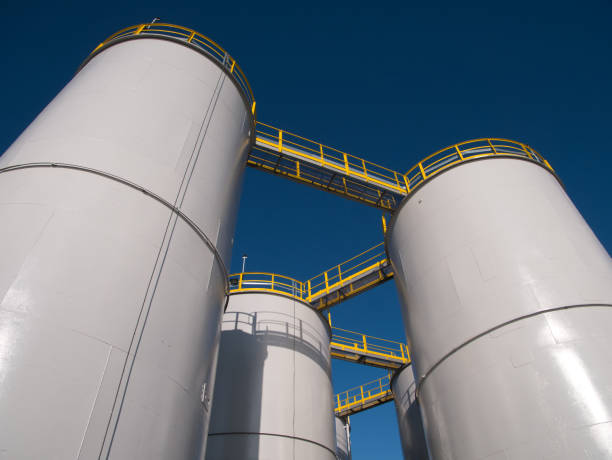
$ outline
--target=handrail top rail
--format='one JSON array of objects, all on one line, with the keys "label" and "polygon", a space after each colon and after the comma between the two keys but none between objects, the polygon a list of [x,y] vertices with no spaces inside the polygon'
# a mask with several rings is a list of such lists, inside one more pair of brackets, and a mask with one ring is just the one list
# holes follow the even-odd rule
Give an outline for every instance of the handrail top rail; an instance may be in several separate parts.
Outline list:
[{"label": "handrail top rail", "polygon": [[346,390],[340,392],[335,395],[339,396],[345,393],[348,395],[351,391],[359,390],[364,387],[386,380],[386,379],[390,381],[390,377],[388,374],[373,380],[364,383],[355,387],[350,388]]},{"label": "handrail top rail", "polygon": [[148,36],[164,36],[183,40],[187,43],[203,51],[209,56],[213,58],[233,76],[248,102],[249,107],[253,115],[255,115],[255,99],[251,86],[242,69],[233,57],[220,45],[210,38],[192,29],[179,25],[161,22],[153,22],[133,25],[122,29],[111,35],[99,44],[88,56],[86,62],[103,47],[118,39],[127,37]]},{"label": "handrail top rail", "polygon": [[[475,138],[452,144],[438,150],[422,159],[403,174],[406,176],[429,160],[441,154],[458,148],[463,153],[478,148],[477,145],[464,150],[459,147],[471,144],[483,143],[481,147],[485,147],[489,149],[496,147],[510,147],[514,148],[518,151],[524,152],[528,158],[530,154],[536,156],[540,162],[544,163],[548,169],[553,170],[549,163],[544,158],[541,154],[526,143],[510,139],[497,137],[486,137],[482,138]],[[502,152],[491,154],[490,152],[482,155],[485,156],[496,156],[513,155],[508,152]],[[443,165],[427,175],[431,177],[440,170],[446,169],[446,165]],[[498,145],[489,145],[494,142],[503,142],[511,144],[506,146]]]},{"label": "handrail top rail", "polygon": [[306,282],[311,281],[323,275],[336,267],[340,267],[346,264],[355,260],[373,250],[380,247],[384,247],[384,242],[375,245],[350,258],[323,271],[309,278]]},{"label": "handrail top rail", "polygon": [[[345,329],[334,326],[331,326],[332,330],[336,330],[353,334],[356,334],[360,336],[372,339],[374,339],[386,342],[395,344],[404,345],[404,343],[399,341],[391,340],[377,337]],[[353,340],[349,338],[348,338],[346,339]]]},{"label": "handrail top rail", "polygon": [[[244,279],[244,275],[263,275],[273,277],[271,276],[277,277],[280,279],[287,279],[295,282],[299,284],[304,284],[304,282],[298,280],[292,277],[276,273],[268,272],[240,272],[238,273],[234,273],[229,275],[230,278],[242,277]],[[252,280],[248,279],[244,281],[269,281],[267,280]]]}]

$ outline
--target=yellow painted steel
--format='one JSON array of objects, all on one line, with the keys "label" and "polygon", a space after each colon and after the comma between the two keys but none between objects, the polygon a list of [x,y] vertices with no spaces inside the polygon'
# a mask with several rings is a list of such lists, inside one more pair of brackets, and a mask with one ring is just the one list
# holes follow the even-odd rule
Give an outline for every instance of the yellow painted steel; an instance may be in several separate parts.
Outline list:
[{"label": "yellow painted steel", "polygon": [[390,384],[391,378],[391,373],[380,378],[342,392],[335,395],[335,414],[339,416],[344,416],[353,414],[379,405],[393,400],[393,395]]},{"label": "yellow painted steel", "polygon": [[[347,260],[324,271],[308,280],[308,303],[314,303],[340,289],[344,289],[342,295],[327,302],[319,302],[318,308],[327,308],[392,278],[392,274],[385,250],[383,242]],[[368,275],[373,275],[369,281],[358,285],[355,283]],[[382,268],[388,268],[388,272],[383,272]]]},{"label": "yellow painted steel", "polygon": [[278,274],[262,272],[243,272],[245,273],[232,274],[229,278],[230,292],[236,293],[241,292],[263,292],[279,294],[295,298],[306,302],[306,292],[304,283],[293,278]]},{"label": "yellow painted steel", "polygon": [[306,138],[257,121],[256,128],[256,144],[248,160],[248,165],[270,172],[390,211],[394,210],[404,196],[408,195],[418,186],[448,168],[461,163],[489,156],[500,156],[520,157],[537,163],[552,171],[550,164],[535,150],[524,143],[502,138],[481,138],[458,143],[440,150],[425,158],[403,174]]},{"label": "yellow painted steel", "polygon": [[539,153],[529,146],[523,143],[503,138],[481,138],[463,142],[446,147],[430,155],[415,165],[404,174],[406,180],[409,194],[417,186],[443,171],[460,163],[474,160],[480,158],[494,156],[519,157],[535,162],[554,172],[553,168]]},{"label": "yellow painted steel", "polygon": [[396,369],[402,366],[410,363],[410,355],[406,344],[363,334],[332,326],[331,355],[336,358],[389,369]]},{"label": "yellow painted steel", "polygon": [[243,71],[233,58],[218,44],[209,38],[191,29],[181,26],[165,23],[156,23],[141,24],[128,27],[117,32],[109,37],[101,43],[93,50],[92,54],[96,53],[102,48],[115,40],[127,38],[134,36],[163,36],[178,39],[197,47],[222,65],[234,79],[242,91],[252,111],[255,116],[255,99],[250,85]]},{"label": "yellow painted steel", "polygon": [[254,272],[239,273],[230,275],[230,292],[250,292],[255,291],[270,292],[290,296],[310,304],[320,310],[330,307],[392,278],[393,274],[384,249],[383,242],[303,282],[283,275],[261,272]]}]

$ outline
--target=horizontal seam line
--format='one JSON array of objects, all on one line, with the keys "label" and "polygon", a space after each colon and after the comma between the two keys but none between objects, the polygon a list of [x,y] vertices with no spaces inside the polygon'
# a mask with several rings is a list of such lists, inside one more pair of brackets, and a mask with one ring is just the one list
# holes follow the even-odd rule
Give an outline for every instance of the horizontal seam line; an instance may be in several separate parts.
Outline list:
[{"label": "horizontal seam line", "polygon": [[571,309],[575,308],[598,307],[603,307],[612,308],[612,304],[576,304],[567,306],[553,307],[517,317],[494,326],[480,333],[457,346],[447,353],[434,364],[430,368],[427,372],[420,376],[415,392],[416,398],[419,398],[422,385],[435,369],[450,357],[461,349],[482,337],[496,330],[511,324],[517,322],[547,313],[551,312]]},{"label": "horizontal seam line", "polygon": [[81,171],[85,172],[109,179],[140,191],[163,205],[176,214],[196,232],[213,253],[214,257],[220,265],[224,275],[226,296],[229,292],[229,275],[226,267],[219,253],[214,245],[201,228],[178,208],[159,195],[135,183],[123,178],[104,171],[79,165],[73,164],[54,162],[38,162],[34,163],[27,163],[9,166],[4,168],[0,168],[0,174],[7,172],[29,169],[40,168],[56,168]]}]

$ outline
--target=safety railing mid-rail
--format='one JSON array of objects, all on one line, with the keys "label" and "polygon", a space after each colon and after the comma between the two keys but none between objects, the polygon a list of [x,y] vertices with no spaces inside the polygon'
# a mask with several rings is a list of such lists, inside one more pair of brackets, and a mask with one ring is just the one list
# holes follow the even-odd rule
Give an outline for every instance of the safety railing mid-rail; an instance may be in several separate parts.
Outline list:
[{"label": "safety railing mid-rail", "polygon": [[460,163],[492,156],[518,157],[535,162],[552,171],[550,164],[536,151],[526,144],[503,138],[481,138],[458,143],[437,151],[423,159],[403,174],[399,172],[312,140],[257,121],[256,128],[256,142],[249,158],[249,165],[354,199],[376,207],[392,211],[396,208],[402,198],[410,194],[421,184],[443,171]]},{"label": "safety railing mid-rail", "polygon": [[332,326],[331,353],[333,357],[349,361],[356,362],[389,369],[396,369],[402,366],[410,363],[410,355],[406,344],[399,342],[380,338]]},{"label": "safety railing mid-rail", "polygon": [[391,373],[380,378],[339,393],[335,395],[335,414],[341,416],[350,415],[386,402],[393,400],[393,394],[391,388]]},{"label": "safety railing mid-rail", "polygon": [[[310,304],[320,309],[328,307],[342,300],[389,279],[393,276],[392,272],[385,253],[384,244],[381,243],[305,281],[301,281],[284,275],[264,272],[250,272],[238,273],[230,275],[230,292],[252,292],[257,291],[275,293],[292,297]],[[342,295],[335,296],[332,302],[321,302],[321,298],[339,292],[340,290]]]},{"label": "safety railing mid-rail", "polygon": [[166,23],[154,22],[153,23],[134,25],[121,30],[112,35],[102,42],[92,51],[91,55],[95,54],[102,48],[110,43],[121,39],[152,36],[161,36],[176,39],[195,47],[209,56],[222,66],[235,81],[245,97],[248,104],[253,115],[255,115],[255,99],[250,85],[243,71],[234,58],[216,42],[194,30],[181,26]]}]

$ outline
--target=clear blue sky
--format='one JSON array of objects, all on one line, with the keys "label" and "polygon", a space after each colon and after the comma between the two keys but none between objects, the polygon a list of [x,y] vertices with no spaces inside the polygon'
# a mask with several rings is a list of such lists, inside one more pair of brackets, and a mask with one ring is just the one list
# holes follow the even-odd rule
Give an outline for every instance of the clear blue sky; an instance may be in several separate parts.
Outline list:
[{"label": "clear blue sky", "polygon": [[[416,6],[360,7],[358,1],[344,7],[312,2],[300,7],[288,2],[266,5],[255,2],[216,2],[227,6],[209,6],[209,2],[160,3],[153,1],[130,4],[112,1],[93,4],[16,3],[3,6],[1,94],[0,152],[4,150],[69,80],[80,63],[99,42],[118,29],[158,17],[169,22],[191,27],[221,43],[238,61],[252,84],[260,120],[303,135],[403,172],[430,152],[455,142],[483,136],[506,137],[526,142],[541,152],[553,165],[580,211],[609,251],[612,246],[612,218],[610,214],[612,159],[610,128],[612,120],[612,5],[608,2],[484,2],[467,7],[420,7]],[[239,271],[241,253],[248,252],[247,270],[273,271],[303,279],[345,259],[382,240],[379,211],[256,171],[247,169],[231,268]],[[404,340],[398,299],[392,281],[334,309],[335,325],[393,339]],[[402,459],[392,403],[352,417],[354,459]],[[334,388],[340,391],[382,375],[380,370],[334,361]]]}]

